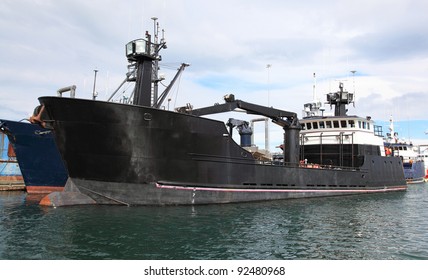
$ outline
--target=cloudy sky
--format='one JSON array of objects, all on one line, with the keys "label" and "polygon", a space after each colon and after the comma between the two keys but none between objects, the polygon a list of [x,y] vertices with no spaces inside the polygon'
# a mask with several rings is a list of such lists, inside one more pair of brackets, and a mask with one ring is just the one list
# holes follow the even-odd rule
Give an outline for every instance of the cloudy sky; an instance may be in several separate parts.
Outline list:
[{"label": "cloudy sky", "polygon": [[123,48],[128,41],[143,37],[146,30],[153,34],[153,17],[158,17],[160,26],[164,29],[168,48],[162,51],[161,71],[170,80],[181,62],[192,64],[184,72],[177,87],[171,93],[171,108],[191,103],[197,108],[221,102],[224,94],[233,93],[239,99],[301,113],[304,103],[313,100],[313,73],[316,73],[316,95],[324,102],[326,93],[336,91],[339,81],[343,81],[347,90],[356,92],[355,108],[351,107],[348,113],[371,117],[380,122],[387,122],[392,114],[396,123],[395,127],[402,137],[428,144],[428,112],[427,108],[428,92],[428,1],[422,0],[297,1],[287,0],[225,0],[207,1],[185,0],[0,0],[0,118],[17,120],[27,117],[38,103],[37,97],[56,94],[57,89],[74,84],[77,88],[77,98],[91,98],[94,76],[94,69],[98,69],[96,86],[99,99],[106,100],[124,79],[128,68]]}]

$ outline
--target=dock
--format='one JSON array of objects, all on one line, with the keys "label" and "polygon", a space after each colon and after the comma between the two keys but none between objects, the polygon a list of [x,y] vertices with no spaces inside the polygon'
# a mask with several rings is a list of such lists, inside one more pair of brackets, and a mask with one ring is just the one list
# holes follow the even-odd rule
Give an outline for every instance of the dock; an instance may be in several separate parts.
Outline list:
[{"label": "dock", "polygon": [[0,176],[0,191],[25,191],[26,189],[24,181],[22,177],[23,176]]}]

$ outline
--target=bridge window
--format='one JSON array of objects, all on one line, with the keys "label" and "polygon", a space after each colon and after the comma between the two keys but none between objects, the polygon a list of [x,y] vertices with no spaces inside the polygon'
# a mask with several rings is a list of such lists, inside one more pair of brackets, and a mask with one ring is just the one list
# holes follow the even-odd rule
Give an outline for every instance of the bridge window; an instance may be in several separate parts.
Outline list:
[{"label": "bridge window", "polygon": [[349,126],[352,128],[356,127],[355,126],[355,121],[353,120],[349,120]]},{"label": "bridge window", "polygon": [[342,128],[346,128],[347,126],[347,121],[345,120],[341,120],[341,126]]},{"label": "bridge window", "polygon": [[307,123],[307,128],[308,130],[312,129],[312,127],[311,123]]},{"label": "bridge window", "polygon": [[318,129],[318,122],[313,122],[313,127],[314,129]]},{"label": "bridge window", "polygon": [[339,128],[339,121],[333,121],[333,124],[334,128]]},{"label": "bridge window", "polygon": [[326,121],[326,127],[328,128],[332,128],[332,126],[331,121]]},{"label": "bridge window", "polygon": [[324,129],[325,128],[325,124],[324,121],[320,121],[319,124],[320,129]]}]

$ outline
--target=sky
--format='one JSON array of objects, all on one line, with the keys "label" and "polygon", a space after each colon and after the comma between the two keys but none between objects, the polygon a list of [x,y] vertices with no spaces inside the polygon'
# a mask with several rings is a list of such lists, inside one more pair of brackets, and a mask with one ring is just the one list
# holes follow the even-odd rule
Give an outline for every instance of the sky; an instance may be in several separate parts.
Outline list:
[{"label": "sky", "polygon": [[428,144],[428,116],[427,112],[428,90],[428,1],[422,0],[299,1],[285,0],[219,0],[213,1],[179,0],[1,0],[0,5],[0,118],[15,120],[27,118],[38,104],[37,97],[55,95],[59,88],[72,85],[77,85],[76,98],[92,98],[95,70],[97,70],[96,90],[99,100],[106,100],[125,78],[128,63],[125,56],[125,43],[143,37],[146,30],[153,35],[154,23],[151,17],[157,17],[169,48],[162,50],[161,73],[165,74],[166,81],[171,80],[180,64],[184,62],[189,64],[171,94],[171,107],[178,107],[190,103],[196,108],[223,102],[223,96],[232,93],[238,99],[302,114],[303,104],[312,100],[315,94],[324,103],[326,94],[337,90],[340,81],[348,91],[355,92],[356,102],[349,109],[349,114],[371,117],[380,124],[387,124],[391,115],[394,119],[396,130],[402,138],[410,140],[415,144]]}]

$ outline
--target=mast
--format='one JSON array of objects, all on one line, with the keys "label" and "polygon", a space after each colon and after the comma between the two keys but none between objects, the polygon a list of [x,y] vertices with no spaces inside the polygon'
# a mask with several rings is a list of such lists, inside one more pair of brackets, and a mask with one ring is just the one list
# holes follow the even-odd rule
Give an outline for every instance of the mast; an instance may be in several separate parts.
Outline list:
[{"label": "mast", "polygon": [[161,60],[161,56],[158,55],[160,51],[162,48],[166,48],[164,36],[164,31],[162,28],[162,37],[159,42],[159,29],[160,31],[158,19],[159,18],[155,17],[150,18],[153,20],[154,24],[154,41],[153,43],[154,51],[156,54],[156,58],[153,62],[153,69],[152,74],[153,88],[151,104],[153,106],[155,106],[157,102],[158,98],[158,91],[159,85],[157,84],[165,78],[159,78],[158,71],[159,73],[159,61]]},{"label": "mast", "polygon": [[[157,22],[157,18],[153,16],[154,24],[154,42],[152,42],[152,37],[147,30],[145,34],[145,39],[139,39],[129,42],[126,46],[126,55],[129,62],[131,63],[130,68],[135,68],[135,78],[130,78],[130,80],[135,80],[135,86],[133,95],[133,104],[150,107],[157,102],[158,83],[160,80],[157,75],[159,67],[158,63],[161,59],[159,53],[161,49],[166,48],[166,43],[163,36],[159,42],[158,38],[159,34],[159,26]],[[152,91],[152,82],[154,83],[153,92]]]},{"label": "mast", "polygon": [[126,56],[129,63],[126,77],[116,90],[111,95],[107,101],[112,101],[113,98],[123,85],[127,82],[135,82],[134,90],[129,98],[129,100],[133,99],[131,104],[156,108],[160,108],[175,82],[183,71],[190,64],[182,63],[174,78],[166,88],[164,92],[159,97],[158,92],[159,88],[158,83],[165,79],[158,76],[159,68],[159,62],[162,58],[159,54],[160,51],[167,48],[164,36],[166,32],[162,29],[162,34],[159,40],[160,27],[156,17],[151,18],[154,22],[154,42],[151,41],[152,37],[146,30],[145,39],[136,39],[126,44]]},{"label": "mast", "polygon": [[146,31],[146,39],[139,39],[129,42],[126,46],[126,54],[129,62],[132,63],[136,70],[135,83],[133,103],[135,105],[147,106],[151,106],[151,90],[152,68],[152,61],[155,60],[155,55],[152,50],[151,35]]},{"label": "mast", "polygon": [[347,91],[344,91],[344,87],[342,82],[340,82],[339,85],[339,91],[332,93],[327,94],[327,103],[329,103],[331,107],[332,106],[334,105],[335,109],[335,116],[346,116],[347,110],[345,106],[351,104],[349,103],[354,103],[354,94]]},{"label": "mast", "polygon": [[318,99],[316,89],[316,84],[317,82],[316,77],[316,73],[313,73],[313,97],[312,102],[306,103],[304,105],[304,109],[302,113],[303,117],[303,118],[310,117],[318,116],[322,116],[324,109],[320,100]]},{"label": "mast", "polygon": [[313,84],[313,100],[314,102],[318,101],[317,97],[316,88],[316,73],[313,73],[313,81],[314,79]]},{"label": "mast", "polygon": [[396,143],[400,142],[399,141],[398,133],[395,132],[394,127],[394,123],[392,115],[390,117],[390,124],[388,128],[390,132],[389,134],[389,138],[395,142]]},{"label": "mast", "polygon": [[355,73],[358,71],[354,70],[349,71],[352,73],[353,77],[353,92],[354,98],[353,105],[355,109]]}]

